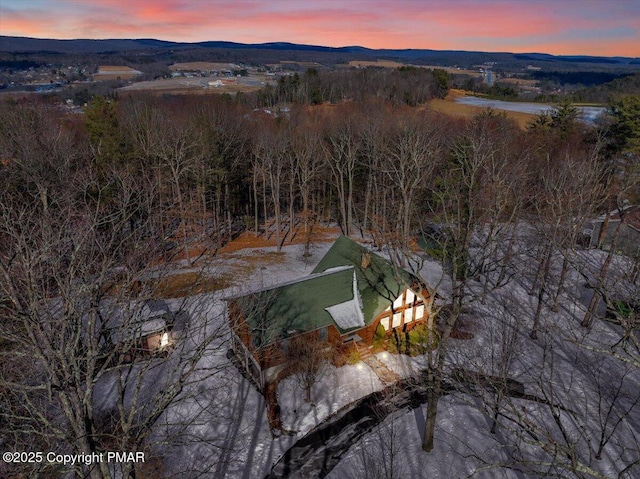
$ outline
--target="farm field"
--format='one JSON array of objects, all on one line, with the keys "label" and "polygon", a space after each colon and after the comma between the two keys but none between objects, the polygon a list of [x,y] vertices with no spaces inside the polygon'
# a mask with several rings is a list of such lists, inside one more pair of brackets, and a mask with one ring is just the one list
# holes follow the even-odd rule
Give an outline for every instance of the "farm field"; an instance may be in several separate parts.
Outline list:
[{"label": "farm field", "polygon": [[393,61],[386,60],[364,61],[359,60],[349,61],[349,66],[356,67],[375,67],[396,68],[405,66],[405,64]]},{"label": "farm field", "polygon": [[526,86],[530,87],[535,86],[538,82],[537,80],[518,78],[500,78],[499,81],[500,83],[504,83],[516,85],[521,86]]},{"label": "farm field", "polygon": [[215,77],[190,78],[180,77],[181,78],[160,79],[149,81],[145,81],[122,87],[119,91],[124,93],[131,92],[148,92],[161,94],[165,93],[184,94],[213,94],[228,93],[233,94],[240,92],[257,91],[263,86],[261,77],[255,77],[239,79],[237,84],[223,84],[219,86],[213,86],[208,83],[215,81]]},{"label": "farm field", "polygon": [[143,74],[139,71],[127,66],[122,66],[102,65],[98,67],[98,72],[93,75],[96,80],[100,80],[133,79]]},{"label": "farm field", "polygon": [[174,71],[188,71],[199,70],[203,71],[210,70],[228,70],[241,69],[238,65],[231,63],[205,62],[199,62],[176,63],[169,66],[169,70]]}]

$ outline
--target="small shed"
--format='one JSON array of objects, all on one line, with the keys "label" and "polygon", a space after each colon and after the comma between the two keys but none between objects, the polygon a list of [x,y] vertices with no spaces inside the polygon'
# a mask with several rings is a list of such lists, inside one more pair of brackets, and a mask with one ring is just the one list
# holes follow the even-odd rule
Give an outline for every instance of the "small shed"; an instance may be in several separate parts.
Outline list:
[{"label": "small shed", "polygon": [[615,246],[618,251],[630,257],[637,257],[640,253],[640,205],[630,205],[623,208],[612,211],[590,221],[585,226],[584,232],[588,239],[589,248],[600,248],[608,250],[611,246],[617,230],[619,230]]},{"label": "small shed", "polygon": [[156,354],[167,350],[174,341],[174,331],[175,315],[164,300],[147,300],[140,303],[133,303],[125,308],[110,306],[106,328],[109,338],[108,344],[119,344],[129,349],[125,359],[131,361],[137,358]]}]

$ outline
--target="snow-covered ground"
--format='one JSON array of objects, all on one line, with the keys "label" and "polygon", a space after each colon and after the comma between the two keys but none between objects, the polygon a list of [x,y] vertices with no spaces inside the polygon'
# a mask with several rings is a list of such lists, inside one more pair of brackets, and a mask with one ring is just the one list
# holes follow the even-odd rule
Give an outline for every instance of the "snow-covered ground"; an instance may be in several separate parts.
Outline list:
[{"label": "snow-covered ground", "polygon": [[[593,348],[608,347],[620,339],[617,331],[610,325],[597,320],[590,332],[579,326],[585,297],[584,278],[572,272],[558,314],[544,308],[540,336],[535,342],[529,336],[536,298],[527,294],[524,281],[515,281],[491,294],[485,304],[474,303],[463,318],[475,336],[472,340],[453,340],[448,368],[462,367],[490,374],[506,369],[508,376],[523,383],[527,394],[538,396],[554,404],[560,402],[571,412],[561,412],[561,430],[554,423],[558,408],[523,398],[502,402],[504,416],[520,423],[518,427],[503,427],[491,434],[492,414],[477,396],[460,393],[449,394],[439,401],[434,451],[426,455],[420,447],[426,408],[396,412],[354,445],[329,478],[410,477],[531,477],[528,467],[513,468],[517,457],[545,459],[544,443],[566,445],[568,451],[603,475],[617,475],[622,465],[640,458],[640,405],[634,403],[640,393],[640,371],[616,359],[592,352]],[[164,472],[172,477],[262,478],[281,455],[308,431],[347,404],[383,387],[375,373],[364,363],[336,368],[328,365],[312,392],[312,404],[304,403],[304,391],[291,376],[280,383],[278,391],[284,427],[297,433],[275,437],[269,429],[264,399],[226,358],[227,346],[224,335],[212,342],[209,353],[199,362],[201,380],[190,383],[183,397],[161,419],[151,440],[152,448],[163,457]],[[228,274],[238,281],[228,289],[172,303],[172,307],[188,310],[192,327],[199,331],[226,328],[222,298],[307,276],[331,244],[318,243],[309,262],[302,258],[302,245],[287,246],[277,255],[274,248],[248,249],[217,257],[211,267],[211,274]],[[426,358],[379,353],[376,357],[401,376],[408,377],[426,366]],[[427,260],[423,269],[425,277],[448,294],[439,264]],[[594,458],[600,432],[611,436],[599,460]],[[585,261],[600,259],[603,252],[595,251]],[[524,435],[516,429],[530,428]],[[507,355],[505,343],[513,350]]]}]

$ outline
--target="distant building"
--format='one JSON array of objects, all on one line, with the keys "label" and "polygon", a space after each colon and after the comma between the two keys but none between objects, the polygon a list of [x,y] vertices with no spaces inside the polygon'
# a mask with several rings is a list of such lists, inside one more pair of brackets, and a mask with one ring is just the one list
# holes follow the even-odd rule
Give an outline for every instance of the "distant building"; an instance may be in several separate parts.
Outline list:
[{"label": "distant building", "polygon": [[630,205],[621,209],[617,209],[592,220],[585,225],[584,233],[588,238],[588,244],[590,248],[601,248],[606,250],[610,249],[617,229],[620,228],[615,246],[617,250],[626,255],[633,257],[640,255],[640,205]]},{"label": "distant building", "polygon": [[494,83],[493,75],[491,70],[486,70],[484,74],[484,79],[487,85],[490,86]]}]

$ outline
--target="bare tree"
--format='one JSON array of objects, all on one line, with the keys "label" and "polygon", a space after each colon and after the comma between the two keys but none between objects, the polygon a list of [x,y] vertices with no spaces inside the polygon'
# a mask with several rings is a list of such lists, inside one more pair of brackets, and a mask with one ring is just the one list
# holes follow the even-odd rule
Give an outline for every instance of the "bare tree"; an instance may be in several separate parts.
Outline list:
[{"label": "bare tree", "polygon": [[[5,319],[0,337],[7,346],[0,353],[3,373],[0,377],[0,390],[6,402],[0,414],[4,437],[12,439],[5,446],[18,449],[46,444],[54,451],[79,454],[99,453],[107,450],[140,451],[162,415],[182,397],[196,377],[218,373],[217,369],[205,373],[199,366],[200,360],[221,337],[221,330],[205,322],[188,327],[183,313],[168,310],[166,318],[146,318],[141,311],[146,300],[158,298],[148,275],[162,274],[162,267],[148,268],[162,257],[163,240],[152,206],[157,204],[152,183],[146,185],[126,172],[113,171],[106,177],[95,178],[87,168],[65,168],[63,163],[54,164],[55,174],[64,175],[66,183],[47,188],[47,201],[13,190],[4,190],[0,196],[0,293]],[[77,477],[110,478],[114,472],[106,462],[69,466]],[[122,464],[121,476],[135,477],[134,463]],[[145,339],[150,326],[158,329],[154,346]],[[10,366],[21,366],[22,375],[9,374]],[[159,354],[133,361],[140,354],[155,353]],[[58,475],[65,472],[63,466],[52,466]],[[186,308],[194,313],[199,305],[193,304]]]},{"label": "bare tree", "polygon": [[[472,293],[471,283],[483,274],[486,282],[488,275],[487,259],[505,261],[495,254],[492,242],[501,240],[499,235],[490,236],[489,241],[480,242],[480,248],[473,248],[475,239],[485,237],[485,227],[496,228],[501,221],[516,218],[517,203],[506,198],[517,198],[515,192],[518,169],[507,168],[509,156],[512,151],[510,143],[503,140],[513,134],[513,127],[505,117],[488,113],[477,117],[467,125],[468,129],[464,131],[452,142],[450,160],[443,165],[439,176],[432,187],[432,217],[441,230],[436,238],[451,282],[451,304],[439,310],[437,321],[439,332],[438,349],[428,354],[427,382],[430,386],[427,408],[426,427],[423,439],[423,449],[429,453],[433,447],[438,398],[441,394],[450,339],[468,299],[478,299]],[[490,288],[483,288],[483,294],[503,286],[509,278],[500,274],[502,282],[496,283]],[[515,234],[511,228],[505,228],[506,233]]]},{"label": "bare tree", "polygon": [[311,227],[313,213],[311,209],[311,190],[319,175],[321,150],[322,146],[320,133],[320,129],[317,118],[312,118],[303,122],[301,119],[301,125],[293,131],[291,148],[292,148],[294,170],[296,180],[302,202],[302,212],[304,233],[308,234]]},{"label": "bare tree", "polygon": [[333,184],[338,196],[340,216],[340,225],[344,234],[349,236],[354,217],[354,201],[355,177],[358,154],[360,147],[359,119],[356,112],[347,110],[345,106],[341,116],[332,118],[327,126],[324,159],[332,174]]},{"label": "bare tree", "polygon": [[311,389],[322,377],[328,363],[335,352],[331,344],[326,341],[307,335],[298,337],[293,338],[289,341],[287,354],[292,368],[292,372],[295,376],[300,386],[305,392],[305,402],[311,402]]},{"label": "bare tree", "polygon": [[397,224],[389,226],[394,230],[398,232],[405,247],[407,241],[411,239],[414,224],[415,210],[414,206],[426,185],[427,181],[434,173],[440,162],[442,146],[442,130],[447,126],[443,118],[434,116],[422,116],[404,114],[395,120],[391,136],[387,139],[385,160],[383,164],[383,169],[392,186],[397,192],[400,198],[399,208],[393,208],[398,216]]}]

